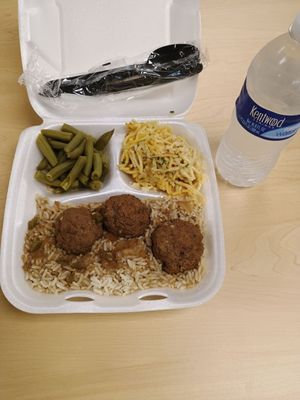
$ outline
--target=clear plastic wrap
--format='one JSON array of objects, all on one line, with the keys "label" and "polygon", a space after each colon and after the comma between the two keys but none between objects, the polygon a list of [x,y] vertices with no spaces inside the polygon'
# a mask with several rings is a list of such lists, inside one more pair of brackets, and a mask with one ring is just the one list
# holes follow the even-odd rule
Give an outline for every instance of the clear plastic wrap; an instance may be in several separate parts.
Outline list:
[{"label": "clear plastic wrap", "polygon": [[[128,94],[128,98],[132,96],[132,91],[136,89],[143,89],[148,90],[148,88],[184,79],[192,76],[201,72],[205,63],[204,58],[198,47],[193,44],[188,43],[174,44],[161,47],[151,52],[138,57],[136,59],[145,61],[125,65],[124,60],[117,60],[102,64],[99,68],[94,68],[86,73],[78,74],[74,76],[60,77],[56,79],[51,79],[43,73],[43,60],[41,60],[35,51],[27,69],[19,81],[43,97],[56,98],[60,98],[62,94],[69,94],[83,96],[98,96],[115,94],[124,92]],[[55,77],[55,72],[51,73]]]}]

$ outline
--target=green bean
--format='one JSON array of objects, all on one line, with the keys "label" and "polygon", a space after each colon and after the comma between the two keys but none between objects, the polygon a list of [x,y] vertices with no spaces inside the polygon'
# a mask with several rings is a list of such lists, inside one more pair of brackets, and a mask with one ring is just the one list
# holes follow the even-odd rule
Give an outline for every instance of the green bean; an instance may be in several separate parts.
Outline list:
[{"label": "green bean", "polygon": [[76,134],[80,133],[84,135],[86,135],[86,133],[68,124],[64,123],[61,129],[63,132],[67,132],[72,133],[76,135]]},{"label": "green bean", "polygon": [[59,179],[62,181],[67,177],[68,173],[68,170],[67,172],[62,174]]},{"label": "green bean", "polygon": [[100,154],[95,152],[93,155],[93,171],[91,176],[92,178],[92,180],[97,180],[101,178],[102,172],[102,159]]},{"label": "green bean", "polygon": [[36,140],[37,146],[44,157],[37,166],[35,175],[35,179],[41,183],[50,187],[54,193],[63,193],[72,189],[89,188],[93,190],[99,190],[102,184],[100,180],[108,170],[108,164],[106,155],[101,152],[106,147],[114,132],[113,130],[103,133],[100,138],[96,139],[92,136],[68,124],[64,123],[61,128],[61,131],[54,129],[42,129]]},{"label": "green bean", "polygon": [[46,173],[52,168],[50,164],[48,162],[48,165],[42,172]]},{"label": "green bean", "polygon": [[80,183],[78,179],[76,180],[75,180],[71,186],[71,190],[75,190],[79,188],[80,187]]},{"label": "green bean", "polygon": [[79,178],[78,178],[80,183],[85,186],[89,186],[88,185],[89,178],[84,174],[82,172],[79,176]]},{"label": "green bean", "polygon": [[57,158],[53,150],[45,137],[41,134],[39,134],[36,141],[37,145],[39,149],[43,155],[48,161],[53,168],[58,162]]},{"label": "green bean", "polygon": [[[64,188],[59,187],[55,188],[52,188],[51,191],[53,194],[62,194],[67,192],[63,189]],[[78,180],[75,180],[71,186],[69,190],[76,190],[80,188],[80,184]]]},{"label": "green bean", "polygon": [[104,154],[103,157],[103,170],[101,178],[102,180],[103,182],[103,180],[107,175],[109,171],[109,163],[108,159]]},{"label": "green bean", "polygon": [[109,171],[109,167],[104,164],[103,166],[103,170],[101,178],[102,180],[102,182],[107,175],[108,175]]},{"label": "green bean", "polygon": [[106,146],[110,140],[114,132],[114,130],[112,130],[107,132],[106,132],[103,134],[101,136],[96,142],[94,145],[95,149],[98,150],[103,150]]},{"label": "green bean", "polygon": [[58,153],[57,157],[58,159],[58,163],[62,163],[67,160],[67,156],[63,150],[60,150]]},{"label": "green bean", "polygon": [[87,158],[87,161],[83,172],[87,177],[90,175],[93,163],[93,138],[90,136],[88,136],[86,142],[85,148],[85,152],[84,153]]},{"label": "green bean", "polygon": [[86,163],[86,157],[84,156],[79,156],[79,157],[71,170],[68,175],[61,184],[60,186],[66,191],[69,190],[74,181],[77,179],[80,174]]},{"label": "green bean", "polygon": [[46,158],[44,157],[40,162],[37,167],[36,169],[38,170],[42,170],[46,169],[49,165],[49,164]]},{"label": "green bean", "polygon": [[68,171],[72,168],[75,163],[75,161],[71,160],[69,160],[57,165],[53,168],[46,174],[46,176],[51,182],[58,178],[59,177],[64,173]]},{"label": "green bean", "polygon": [[39,222],[39,218],[36,214],[29,222],[28,220],[28,230],[30,230],[34,228]]},{"label": "green bean", "polygon": [[36,171],[35,175],[34,176],[36,180],[43,184],[53,187],[59,187],[61,183],[61,181],[59,180],[50,181],[46,176],[46,174],[40,171]]},{"label": "green bean", "polygon": [[56,194],[61,194],[65,193],[64,189],[63,189],[60,187],[54,187],[56,188],[51,188],[51,193]]},{"label": "green bean", "polygon": [[59,149],[57,150],[65,149],[63,148],[67,145],[65,144],[67,143],[56,140],[53,140],[49,139],[49,143],[53,149]]},{"label": "green bean", "polygon": [[89,188],[96,191],[100,189],[102,185],[102,182],[99,180],[92,180],[94,181],[90,181],[88,187],[89,185]]},{"label": "green bean", "polygon": [[68,154],[68,158],[72,159],[76,159],[84,152],[86,141],[86,139],[83,139],[79,145],[74,150],[69,153]]},{"label": "green bean", "polygon": [[109,158],[107,154],[108,153],[103,152],[100,152],[102,158],[103,164],[108,166],[109,164]]},{"label": "green bean", "polygon": [[65,146],[64,150],[68,156],[77,146],[78,146],[85,137],[84,133],[78,132],[69,143]]},{"label": "green bean", "polygon": [[43,135],[50,139],[59,140],[59,141],[68,142],[72,139],[73,135],[73,133],[69,132],[63,132],[56,130],[46,129],[42,129],[41,132]]}]

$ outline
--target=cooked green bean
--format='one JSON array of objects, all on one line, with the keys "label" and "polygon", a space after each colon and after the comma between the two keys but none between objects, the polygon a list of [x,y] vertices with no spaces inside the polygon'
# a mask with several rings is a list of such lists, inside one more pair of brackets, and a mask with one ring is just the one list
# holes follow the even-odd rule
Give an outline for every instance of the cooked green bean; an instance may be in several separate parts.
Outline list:
[{"label": "cooked green bean", "polygon": [[86,135],[86,133],[68,124],[64,123],[61,129],[63,132],[67,132],[72,133],[76,135],[76,134],[80,133],[84,135]]},{"label": "cooked green bean", "polygon": [[68,155],[79,145],[84,138],[85,137],[84,133],[78,132],[70,142],[65,146],[64,150],[66,153]]},{"label": "cooked green bean", "polygon": [[72,139],[73,135],[73,133],[69,132],[64,132],[56,130],[46,129],[42,129],[41,132],[43,135],[50,139],[59,140],[59,141],[68,142]]},{"label": "cooked green bean", "polygon": [[39,218],[36,214],[29,222],[28,220],[28,230],[30,230],[34,228],[39,222]]},{"label": "cooked green bean", "polygon": [[[63,189],[64,188],[59,187],[55,188],[52,188],[51,191],[53,194],[62,194],[67,192]],[[75,180],[71,186],[69,190],[75,190],[79,189],[80,185],[80,184],[78,180]]]},{"label": "cooked green bean", "polygon": [[62,181],[67,177],[68,173],[68,170],[67,172],[62,174],[59,179]]},{"label": "cooked green bean", "polygon": [[93,155],[93,171],[91,176],[92,178],[92,180],[98,180],[101,178],[102,172],[102,158],[100,154],[100,153],[95,152]]},{"label": "cooked green bean", "polygon": [[78,178],[80,183],[85,186],[89,186],[88,185],[89,178],[84,174],[82,172],[79,176],[79,178]]},{"label": "cooked green bean", "polygon": [[109,168],[104,164],[103,165],[103,170],[101,178],[102,180],[103,181],[106,176],[107,176],[109,172]]},{"label": "cooked green bean", "polygon": [[100,152],[101,156],[102,156],[102,160],[104,165],[109,166],[109,158],[107,154],[108,153],[102,152]]},{"label": "cooked green bean", "polygon": [[103,134],[101,136],[96,142],[94,145],[95,149],[98,150],[102,150],[106,147],[112,136],[114,132],[114,130],[112,130],[107,132],[106,132]]},{"label": "cooked green bean", "polygon": [[56,194],[61,194],[65,193],[64,189],[63,189],[60,187],[54,187],[56,188],[51,188],[51,193]]},{"label": "cooked green bean", "polygon": [[62,163],[67,160],[67,156],[63,150],[60,150],[57,155],[58,163]]},{"label": "cooked green bean", "polygon": [[47,167],[42,171],[42,172],[46,173],[53,167],[48,163]]},{"label": "cooked green bean", "polygon": [[37,167],[36,169],[38,170],[42,170],[46,169],[49,165],[49,164],[46,158],[44,157],[40,162]]},{"label": "cooked green bean", "polygon": [[90,136],[88,136],[86,141],[84,154],[87,158],[87,160],[83,173],[88,177],[90,174],[92,169],[93,161],[93,138]]},{"label": "cooked green bean", "polygon": [[55,129],[42,129],[36,140],[37,145],[43,156],[36,169],[35,179],[41,183],[50,187],[53,193],[63,193],[72,189],[80,189],[89,188],[93,190],[99,190],[102,184],[100,180],[108,170],[107,156],[101,151],[106,147],[114,132],[114,130],[103,133],[100,138],[96,139],[91,135],[64,122],[60,131]]},{"label": "cooked green bean", "polygon": [[78,179],[76,180],[75,180],[71,186],[71,190],[74,190],[79,188],[80,187],[80,183]]},{"label": "cooked green bean", "polygon": [[49,143],[53,149],[57,149],[59,150],[64,149],[64,148],[66,145],[66,143],[64,142],[48,139]]},{"label": "cooked green bean", "polygon": [[58,162],[57,158],[54,152],[46,138],[41,134],[39,134],[37,138],[36,143],[39,149],[43,155],[48,161],[53,168]]},{"label": "cooked green bean", "polygon": [[68,175],[61,184],[60,186],[66,191],[70,189],[73,182],[77,179],[84,167],[86,163],[86,157],[84,156],[79,156],[79,157],[71,170]]},{"label": "cooked green bean", "polygon": [[94,181],[90,181],[88,187],[89,185],[89,188],[96,191],[100,189],[102,185],[102,182],[99,180],[92,180]]},{"label": "cooked green bean", "polygon": [[106,176],[108,175],[109,171],[109,162],[106,158],[104,154],[103,159],[103,164],[102,173],[101,180],[103,181]]},{"label": "cooked green bean", "polygon": [[59,187],[61,183],[61,181],[59,180],[50,181],[47,177],[46,174],[40,171],[36,171],[35,175],[34,176],[36,180],[43,184],[53,187]]},{"label": "cooked green bean", "polygon": [[51,182],[58,178],[64,173],[68,171],[72,168],[75,163],[75,161],[71,160],[69,160],[57,165],[53,168],[46,174],[46,176]]},{"label": "cooked green bean", "polygon": [[79,145],[74,150],[69,153],[68,154],[68,158],[72,159],[76,159],[84,152],[86,141],[86,139],[83,139]]}]

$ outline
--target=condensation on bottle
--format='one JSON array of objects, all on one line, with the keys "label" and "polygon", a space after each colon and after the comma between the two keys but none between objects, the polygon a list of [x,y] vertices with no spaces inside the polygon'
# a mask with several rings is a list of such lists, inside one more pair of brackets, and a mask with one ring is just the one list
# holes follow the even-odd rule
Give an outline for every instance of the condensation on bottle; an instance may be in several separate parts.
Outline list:
[{"label": "condensation on bottle", "polygon": [[281,151],[292,139],[300,127],[300,11],[296,17],[288,32],[277,37],[260,50],[249,67],[246,78],[236,104],[229,127],[223,136],[216,155],[216,169],[224,179],[235,186],[250,187],[264,180],[277,162]]}]

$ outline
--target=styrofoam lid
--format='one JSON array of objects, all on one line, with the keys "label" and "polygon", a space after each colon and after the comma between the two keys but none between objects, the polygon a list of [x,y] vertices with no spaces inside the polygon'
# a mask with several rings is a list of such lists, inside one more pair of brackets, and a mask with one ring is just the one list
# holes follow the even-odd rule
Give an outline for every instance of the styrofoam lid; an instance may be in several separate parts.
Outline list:
[{"label": "styrofoam lid", "polygon": [[[109,61],[123,63],[149,53],[159,47],[173,43],[199,42],[200,29],[199,24],[199,0],[193,0],[82,0],[19,0],[19,22],[20,40],[23,70],[31,72],[33,78],[39,79],[43,76],[45,81],[86,72]],[[195,96],[197,79],[197,75],[180,81],[148,89],[107,96],[87,97],[65,94],[58,99],[51,99],[40,96],[37,92],[27,87],[29,99],[35,111],[44,119],[59,119],[98,120],[107,118],[152,117],[159,118],[170,117],[170,113],[177,116],[183,115],[190,107]]]}]

